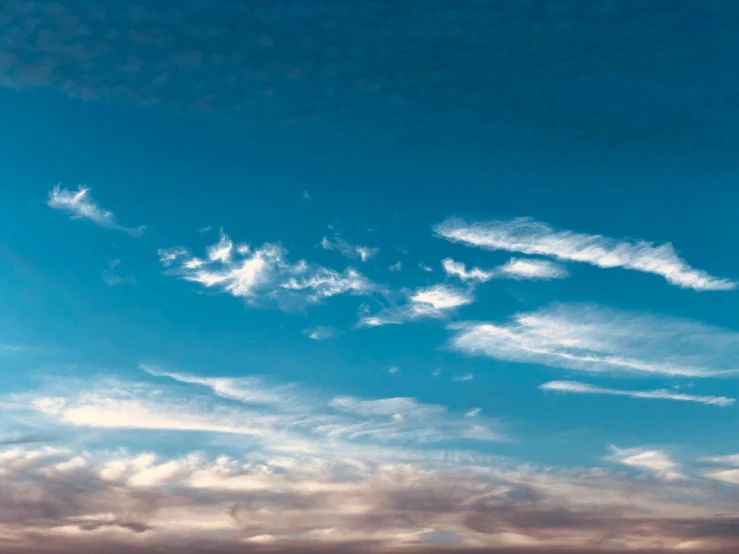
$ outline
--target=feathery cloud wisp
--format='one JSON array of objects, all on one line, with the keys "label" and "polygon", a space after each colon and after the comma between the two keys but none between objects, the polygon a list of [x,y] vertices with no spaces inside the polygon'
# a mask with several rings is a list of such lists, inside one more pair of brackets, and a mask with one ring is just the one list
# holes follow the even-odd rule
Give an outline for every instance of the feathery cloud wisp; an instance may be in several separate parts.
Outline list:
[{"label": "feathery cloud wisp", "polygon": [[698,290],[733,290],[737,283],[731,280],[712,276],[704,271],[692,268],[688,263],[679,257],[671,244],[656,245],[646,241],[625,241],[602,236],[556,230],[543,223],[524,218],[509,220],[496,220],[479,223],[470,223],[456,219],[446,220],[434,228],[435,234],[448,240],[490,250],[502,250],[532,255],[550,256],[560,260],[582,262],[604,268],[619,267],[662,276],[669,282],[680,287]]},{"label": "feathery cloud wisp", "polygon": [[358,245],[353,245],[349,243],[337,234],[335,235],[333,241],[324,236],[319,245],[326,250],[335,250],[339,252],[344,256],[351,259],[359,258],[363,262],[365,262],[376,255],[379,251],[379,248],[374,248]]},{"label": "feathery cloud wisp", "polygon": [[266,243],[255,250],[246,244],[236,244],[222,231],[219,242],[207,248],[207,258],[193,257],[186,248],[178,247],[158,250],[160,262],[173,275],[234,296],[244,298],[252,304],[265,299],[273,299],[279,302],[287,302],[296,298],[309,302],[316,302],[329,297],[342,294],[367,295],[378,289],[369,279],[351,267],[341,272],[302,261],[293,264],[287,260],[287,251],[278,244]]},{"label": "feathery cloud wisp", "polygon": [[53,209],[67,213],[71,219],[86,219],[102,227],[124,231],[132,236],[139,237],[143,232],[145,227],[128,228],[120,225],[112,211],[103,209],[92,199],[89,188],[80,185],[77,191],[68,190],[57,185],[50,191],[47,205]]},{"label": "feathery cloud wisp", "polygon": [[450,327],[456,331],[451,341],[452,348],[473,355],[483,355],[498,359],[592,372],[660,374],[676,377],[709,377],[737,374],[736,361],[739,354],[739,334],[688,320],[625,312],[588,305],[557,305],[534,312],[518,313],[509,323],[464,322]]},{"label": "feathery cloud wisp", "polygon": [[668,454],[660,450],[654,450],[639,448],[622,449],[615,446],[610,446],[611,454],[606,458],[614,462],[650,472],[667,480],[679,479],[684,476],[674,470],[678,467],[678,464],[670,458]]},{"label": "feathery cloud wisp", "polygon": [[568,276],[566,269],[560,265],[547,260],[512,258],[504,264],[489,270],[474,267],[468,270],[464,263],[447,258],[442,261],[443,269],[448,276],[455,277],[466,282],[486,282],[496,278],[504,278],[520,280],[549,279],[563,278]]},{"label": "feathery cloud wisp", "polygon": [[727,407],[735,404],[735,399],[725,397],[721,397],[700,395],[693,395],[678,393],[664,389],[660,389],[647,391],[639,391],[625,390],[601,387],[579,382],[567,381],[553,381],[542,384],[539,388],[542,390],[580,394],[593,394],[623,396],[642,399],[657,399],[692,402],[723,407]]},{"label": "feathery cloud wisp", "polygon": [[420,288],[408,294],[404,305],[385,309],[374,315],[364,315],[360,320],[359,326],[372,327],[394,324],[399,324],[425,318],[443,318],[453,314],[455,310],[474,301],[474,297],[469,291],[441,284]]}]

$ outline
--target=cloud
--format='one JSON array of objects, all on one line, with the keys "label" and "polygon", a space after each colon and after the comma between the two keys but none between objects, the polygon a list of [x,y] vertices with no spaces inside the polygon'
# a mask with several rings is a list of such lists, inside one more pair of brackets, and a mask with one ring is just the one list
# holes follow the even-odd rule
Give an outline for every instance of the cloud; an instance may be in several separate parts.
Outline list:
[{"label": "cloud", "polygon": [[488,271],[475,267],[468,271],[464,263],[454,261],[450,258],[446,259],[442,260],[442,266],[447,275],[450,276],[456,277],[463,281],[470,281],[485,282],[494,278],[496,274],[495,270]]},{"label": "cloud", "polygon": [[402,270],[403,269],[403,265],[402,261],[399,261],[394,264],[390,265],[388,268],[388,270],[397,272]]},{"label": "cloud", "polygon": [[458,375],[452,377],[453,382],[454,381],[463,382],[468,382],[473,380],[474,379],[474,375],[469,373],[466,374]]},{"label": "cloud", "polygon": [[514,279],[524,280],[527,279],[554,279],[568,277],[568,272],[561,265],[545,260],[515,258],[511,258],[507,263],[498,268],[499,274]]},{"label": "cloud", "polygon": [[423,263],[419,263],[419,267],[422,271],[429,272],[433,272],[434,270],[433,268]]},{"label": "cloud", "polygon": [[317,326],[314,328],[306,329],[302,332],[307,335],[310,339],[319,341],[328,339],[332,338],[336,335],[336,331],[332,327],[328,326]]},{"label": "cloud", "polygon": [[[190,553],[210,551],[252,553],[271,551],[289,554],[376,552],[380,554],[402,551],[414,554],[440,554],[451,551],[474,554],[584,554],[599,550],[614,552],[640,551],[655,554],[687,550],[685,545],[696,545],[699,552],[730,552],[736,541],[739,519],[714,515],[732,508],[733,495],[705,484],[678,479],[642,480],[597,470],[542,469],[494,464],[475,466],[448,460],[433,464],[417,463],[369,462],[351,454],[335,460],[314,456],[266,456],[251,452],[240,455],[195,453],[164,456],[149,452],[17,448],[0,452],[0,533],[11,552],[76,552],[80,551]],[[665,461],[656,455],[636,459],[636,468],[658,473]],[[627,460],[640,454],[623,452]]]},{"label": "cloud", "polygon": [[568,381],[554,381],[542,384],[539,388],[543,390],[580,394],[594,394],[624,396],[633,398],[648,399],[658,399],[691,402],[693,402],[722,407],[727,407],[735,404],[735,399],[724,397],[693,395],[673,392],[665,389],[661,389],[648,391],[635,391],[615,389],[596,386],[584,383]]},{"label": "cloud", "polygon": [[568,276],[568,272],[560,265],[546,260],[532,259],[512,258],[505,264],[489,270],[473,267],[468,271],[464,263],[447,258],[441,261],[446,274],[466,282],[477,283],[482,283],[498,278],[504,278],[520,280],[547,279],[564,278]]},{"label": "cloud", "polygon": [[[39,426],[56,426],[114,431],[150,431],[200,434],[206,436],[243,436],[266,451],[302,453],[364,451],[367,458],[375,455],[418,458],[428,455],[416,445],[441,444],[459,441],[497,441],[505,438],[492,420],[470,422],[461,415],[449,412],[442,406],[424,404],[412,398],[364,399],[346,396],[328,398],[294,385],[277,385],[257,376],[232,378],[222,377],[203,377],[168,371],[143,364],[142,369],[154,377],[164,379],[155,385],[135,382],[103,381],[80,384],[61,384],[54,391],[43,394],[16,395],[10,404],[16,410],[32,413],[27,418],[37,418]],[[395,450],[373,454],[379,444],[394,444],[393,448],[411,448],[410,454]]]},{"label": "cloud", "polygon": [[660,450],[652,450],[640,448],[621,449],[611,445],[611,454],[607,459],[614,462],[647,471],[668,480],[681,478],[684,476],[674,470],[679,466],[666,453]]},{"label": "cloud", "polygon": [[158,250],[160,262],[170,274],[245,300],[252,305],[270,299],[282,304],[288,304],[292,301],[318,302],[323,299],[340,294],[367,295],[379,289],[372,282],[356,270],[350,267],[341,272],[302,261],[293,264],[287,260],[287,251],[278,244],[266,243],[257,249],[245,244],[235,244],[222,230],[219,242],[207,248],[205,258],[194,257],[183,246]]},{"label": "cloud", "polygon": [[470,291],[441,284],[419,288],[408,293],[403,305],[387,308],[374,315],[363,314],[358,325],[366,327],[374,327],[393,324],[399,324],[420,319],[429,318],[441,319],[452,315],[458,308],[470,304],[474,301],[474,297]]},{"label": "cloud", "polygon": [[120,263],[120,259],[114,259],[109,262],[108,268],[101,273],[101,277],[105,283],[112,287],[121,284],[135,284],[136,281],[134,277],[130,275],[117,275],[115,270]]},{"label": "cloud", "polygon": [[339,252],[344,256],[351,259],[359,258],[363,262],[367,261],[379,252],[379,248],[371,248],[366,246],[354,245],[350,244],[338,235],[335,235],[333,241],[324,236],[319,245],[326,250],[335,250]]},{"label": "cloud", "polygon": [[77,191],[71,191],[57,185],[50,191],[47,204],[51,208],[68,214],[71,219],[86,219],[102,227],[123,231],[138,238],[143,232],[145,227],[129,228],[119,225],[113,212],[102,208],[92,199],[89,188],[80,185]]},{"label": "cloud", "polygon": [[471,355],[481,355],[503,360],[544,365],[581,371],[611,373],[625,373],[679,377],[717,377],[737,374],[736,362],[739,351],[739,334],[688,320],[620,311],[589,305],[557,305],[532,312],[516,314],[508,323],[464,322],[451,327],[455,332],[450,343],[452,348]]},{"label": "cloud", "polygon": [[694,269],[678,256],[671,244],[656,245],[646,241],[624,241],[597,235],[580,234],[569,231],[558,231],[545,224],[526,218],[511,220],[496,220],[480,223],[470,223],[456,219],[448,219],[434,228],[435,234],[450,241],[490,250],[502,250],[532,255],[548,256],[565,261],[582,262],[603,268],[619,267],[662,276],[671,284],[696,290],[733,290],[737,284],[733,281],[712,276],[705,271]]}]

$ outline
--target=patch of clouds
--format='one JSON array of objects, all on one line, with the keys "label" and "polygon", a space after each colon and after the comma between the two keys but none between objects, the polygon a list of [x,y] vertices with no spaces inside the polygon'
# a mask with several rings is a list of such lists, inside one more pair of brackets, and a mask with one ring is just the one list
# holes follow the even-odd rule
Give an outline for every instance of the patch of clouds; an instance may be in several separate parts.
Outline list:
[{"label": "patch of clouds", "polygon": [[736,360],[739,353],[739,334],[689,320],[615,310],[592,305],[565,304],[551,306],[532,312],[515,314],[510,321],[503,323],[477,322],[464,322],[450,326],[454,332],[450,347],[465,354],[488,356],[496,359],[590,372],[656,375],[675,377],[717,377],[737,374]]},{"label": "patch of clouds", "polygon": [[667,480],[682,479],[684,476],[676,471],[678,464],[665,452],[661,450],[638,448],[634,448],[622,449],[615,446],[610,446],[611,454],[606,458],[610,461],[651,473]]},{"label": "patch of clouds", "polygon": [[375,327],[394,324],[400,324],[410,321],[429,318],[434,319],[442,319],[448,317],[461,307],[470,304],[474,301],[474,297],[470,291],[443,284],[439,284],[431,286],[419,288],[407,293],[404,304],[384,309],[374,315],[366,314],[361,315],[359,325],[365,327]]},{"label": "patch of clouds", "polygon": [[388,268],[389,271],[398,272],[402,270],[403,269],[403,265],[402,261],[399,261],[394,264],[390,265]]},{"label": "patch of clouds", "polygon": [[337,234],[331,239],[323,237],[319,245],[324,249],[338,251],[344,256],[350,259],[359,259],[364,263],[378,254],[380,248],[375,248],[364,246],[350,244]]},{"label": "patch of clouds", "polygon": [[140,237],[146,227],[142,226],[134,228],[125,227],[120,225],[112,211],[104,209],[97,204],[92,197],[89,188],[82,185],[75,191],[63,188],[58,183],[49,193],[47,205],[51,208],[67,214],[74,220],[84,219],[92,222],[101,227],[123,231],[134,237]]},{"label": "patch of clouds", "polygon": [[[715,277],[704,271],[693,268],[685,261],[679,257],[672,245],[668,243],[656,246],[651,242],[641,240],[635,241],[620,240],[603,236],[556,230],[545,224],[525,217],[511,220],[495,220],[478,223],[470,223],[457,219],[448,219],[434,228],[435,234],[450,241],[489,250],[501,250],[531,255],[546,256],[565,261],[586,263],[602,268],[621,268],[659,275],[675,286],[697,290],[731,290],[737,287],[733,280]],[[524,265],[518,265],[518,274],[522,275],[527,271]]]},{"label": "patch of clouds", "polygon": [[418,267],[423,271],[428,272],[434,272],[434,269],[431,267],[423,263],[419,263]]},{"label": "patch of clouds", "polygon": [[[443,406],[424,404],[412,398],[366,399],[348,396],[329,398],[292,384],[275,384],[261,377],[205,377],[164,370],[155,366],[143,365],[142,369],[157,380],[153,383],[129,382],[107,380],[72,386],[59,385],[52,393],[15,395],[8,405],[23,412],[34,414],[40,425],[85,429],[95,429],[108,432],[137,431],[189,433],[211,436],[239,436],[268,451],[292,453],[349,450],[369,447],[368,456],[373,447],[388,444],[394,447],[417,449],[419,445],[442,444],[463,440],[476,441],[498,441],[505,439],[494,420],[468,422],[463,415],[447,411]],[[424,457],[426,452],[420,450],[408,455]]]},{"label": "patch of clouds", "polygon": [[464,374],[452,376],[452,380],[454,381],[461,382],[469,382],[473,380],[474,379],[474,375],[470,373],[465,373],[467,374]]},{"label": "patch of clouds", "polygon": [[266,243],[254,249],[248,244],[236,244],[222,231],[219,242],[209,247],[204,258],[198,258],[182,247],[162,249],[158,251],[160,262],[167,269],[169,274],[245,300],[251,305],[272,299],[283,305],[289,305],[292,301],[314,303],[333,296],[346,294],[359,296],[368,295],[378,290],[377,286],[352,267],[340,271],[308,263],[303,260],[293,263],[287,259],[287,251],[277,243]]},{"label": "patch of clouds", "polygon": [[540,385],[541,390],[565,393],[622,396],[631,398],[644,399],[667,400],[698,403],[721,407],[727,407],[735,404],[735,399],[731,398],[706,395],[694,395],[679,393],[665,389],[642,391],[624,390],[597,386],[580,382],[566,381],[553,381]]}]

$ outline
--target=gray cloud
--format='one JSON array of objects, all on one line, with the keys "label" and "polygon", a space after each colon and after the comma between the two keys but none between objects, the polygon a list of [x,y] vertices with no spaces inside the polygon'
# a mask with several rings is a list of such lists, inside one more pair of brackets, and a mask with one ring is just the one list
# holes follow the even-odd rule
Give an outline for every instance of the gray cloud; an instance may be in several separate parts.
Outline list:
[{"label": "gray cloud", "polygon": [[[332,463],[309,457],[262,459],[207,458],[196,454],[162,460],[144,455],[78,452],[61,449],[17,449],[0,452],[0,530],[7,546],[13,545],[17,550],[0,547],[1,552],[94,550],[119,551],[201,552],[358,552],[370,550],[377,552],[436,552],[581,553],[605,550],[610,552],[727,551],[739,543],[739,516],[715,515],[716,510],[729,510],[734,500],[731,494],[700,482],[668,482],[629,478],[600,471],[567,471],[512,468],[404,465],[375,465],[349,458]],[[433,544],[431,530],[453,545]]]}]

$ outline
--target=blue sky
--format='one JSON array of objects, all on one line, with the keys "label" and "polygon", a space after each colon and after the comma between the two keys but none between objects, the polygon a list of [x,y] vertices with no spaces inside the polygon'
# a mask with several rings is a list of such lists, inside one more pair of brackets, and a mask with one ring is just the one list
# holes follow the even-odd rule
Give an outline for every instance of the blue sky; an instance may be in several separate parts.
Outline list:
[{"label": "blue sky", "polygon": [[733,2],[681,2],[667,9],[640,2],[480,2],[465,8],[451,3],[249,2],[12,2],[0,17],[0,185],[0,407],[1,531],[11,548],[180,549],[188,547],[306,552],[335,549],[584,552],[603,550],[715,551],[737,545],[736,490],[739,480],[736,437],[739,267],[735,251],[737,77],[731,66],[739,46],[733,32],[739,13]]}]

